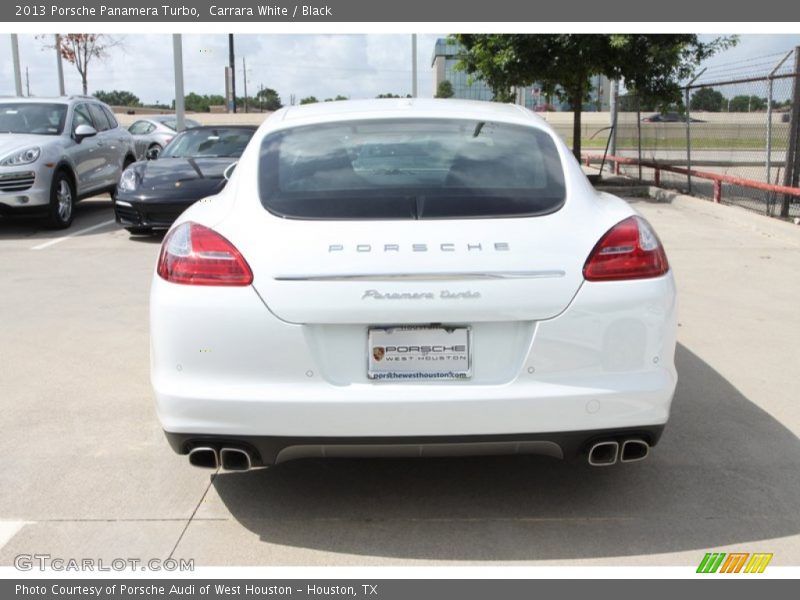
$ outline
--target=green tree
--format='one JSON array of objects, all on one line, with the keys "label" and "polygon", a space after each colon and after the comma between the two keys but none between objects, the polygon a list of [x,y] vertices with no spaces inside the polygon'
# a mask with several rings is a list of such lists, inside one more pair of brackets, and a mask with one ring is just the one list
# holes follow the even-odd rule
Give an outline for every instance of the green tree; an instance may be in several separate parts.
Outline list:
[{"label": "green tree", "polygon": [[728,112],[743,112],[762,111],[767,109],[767,99],[752,95],[751,96],[743,95],[737,95],[729,100],[728,105]]},{"label": "green tree", "polygon": [[693,74],[699,62],[736,43],[736,37],[725,37],[702,43],[696,34],[458,34],[454,39],[464,47],[459,56],[459,68],[484,80],[492,88],[496,100],[503,102],[514,101],[514,87],[526,87],[538,82],[546,93],[554,93],[573,107],[573,152],[579,159],[581,148],[581,106],[586,98],[591,76],[604,75],[613,79],[624,79],[627,88],[645,98],[653,98],[666,103],[679,101],[680,95],[680,82]]},{"label": "green tree", "polygon": [[438,84],[437,89],[435,96],[437,98],[450,98],[454,96],[454,90],[452,84],[449,80],[443,80]]},{"label": "green tree", "polygon": [[142,106],[140,99],[135,95],[129,91],[115,90],[108,92],[101,90],[97,90],[93,95],[99,100],[113,106],[122,106],[137,107]]},{"label": "green tree", "polygon": [[225,98],[221,95],[201,95],[191,92],[184,99],[186,111],[195,112],[209,112],[212,105],[225,105]]},{"label": "green tree", "polygon": [[300,105],[316,103],[320,101],[314,96],[307,96],[309,97],[302,98],[299,102]]},{"label": "green tree", "polygon": [[283,106],[279,95],[276,90],[269,88],[261,88],[256,95],[259,105],[265,110],[274,111],[279,109]]},{"label": "green tree", "polygon": [[711,112],[721,112],[726,101],[722,93],[712,88],[701,88],[691,96],[689,105],[691,110]]},{"label": "green tree", "polygon": [[375,97],[379,99],[390,98],[401,98],[401,96],[390,93],[383,93],[378,95]]}]

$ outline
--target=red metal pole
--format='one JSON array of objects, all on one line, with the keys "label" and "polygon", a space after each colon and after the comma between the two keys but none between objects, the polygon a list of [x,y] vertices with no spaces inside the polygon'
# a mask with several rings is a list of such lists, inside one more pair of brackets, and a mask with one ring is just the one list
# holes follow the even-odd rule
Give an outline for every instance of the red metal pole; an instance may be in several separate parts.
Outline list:
[{"label": "red metal pole", "polygon": [[[800,187],[794,187],[772,184],[743,178],[735,176],[670,166],[659,162],[643,161],[638,161],[637,159],[624,157],[607,157],[607,160],[613,160],[618,164],[640,165],[646,168],[651,168],[655,170],[659,170],[686,175],[690,174],[694,177],[711,180],[719,184],[724,183],[766,191],[777,193],[785,194],[796,197],[800,197]],[[600,160],[601,156],[593,156],[593,160]]]},{"label": "red metal pole", "polygon": [[722,195],[722,182],[719,180],[714,180],[713,187],[713,201],[720,204]]}]

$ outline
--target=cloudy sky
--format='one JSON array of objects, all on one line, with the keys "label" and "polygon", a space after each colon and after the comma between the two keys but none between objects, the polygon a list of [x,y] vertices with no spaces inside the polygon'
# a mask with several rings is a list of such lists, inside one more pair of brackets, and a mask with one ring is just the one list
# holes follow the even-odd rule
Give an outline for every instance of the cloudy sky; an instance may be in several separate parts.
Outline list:
[{"label": "cloudy sky", "polygon": [[[311,95],[322,99],[340,94],[353,98],[373,97],[381,93],[408,94],[411,90],[411,44],[409,35],[317,35],[237,34],[235,38],[237,61],[237,92],[241,95],[242,72],[241,57],[246,57],[248,92],[252,96],[260,85],[276,89],[286,105],[292,93],[298,99]],[[173,96],[171,35],[119,35],[120,46],[113,49],[108,59],[89,64],[89,91],[116,89],[132,91],[145,103],[171,103]],[[771,64],[780,58],[779,54],[800,44],[800,35],[743,35],[738,46],[710,60],[708,76],[721,79],[744,74],[768,72]],[[227,35],[187,35],[183,36],[184,52],[185,91],[203,94],[224,94],[224,69],[228,60]],[[31,94],[44,96],[58,94],[54,50],[43,47],[45,42],[32,35],[19,35],[19,43],[24,87],[26,66],[29,72]],[[430,62],[435,40],[445,33],[418,35],[419,96],[432,96],[433,90]],[[0,42],[0,95],[14,95],[14,86],[9,35],[1,34]],[[80,79],[73,65],[64,63],[67,93],[81,93]]]}]

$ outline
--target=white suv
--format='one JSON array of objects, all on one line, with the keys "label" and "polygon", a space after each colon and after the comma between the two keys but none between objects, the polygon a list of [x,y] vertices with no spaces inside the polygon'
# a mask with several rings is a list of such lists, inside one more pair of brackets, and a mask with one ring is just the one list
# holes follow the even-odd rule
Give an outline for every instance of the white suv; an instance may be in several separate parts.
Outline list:
[{"label": "white suv", "polygon": [[0,215],[41,214],[47,217],[49,225],[55,228],[67,228],[72,223],[74,203],[79,199],[105,192],[113,193],[122,171],[135,160],[132,137],[125,128],[120,127],[110,108],[92,97],[72,96],[61,98],[14,98],[0,99]]}]

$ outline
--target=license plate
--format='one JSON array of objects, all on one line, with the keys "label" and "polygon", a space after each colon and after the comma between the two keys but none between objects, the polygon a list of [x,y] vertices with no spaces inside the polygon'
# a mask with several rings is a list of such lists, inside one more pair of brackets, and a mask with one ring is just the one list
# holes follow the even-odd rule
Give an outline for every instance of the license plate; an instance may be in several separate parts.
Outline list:
[{"label": "license plate", "polygon": [[435,326],[399,326],[395,327],[369,328],[368,333],[368,377],[374,380],[397,381],[442,380],[468,379],[471,375],[471,330],[467,327],[448,328]]}]

